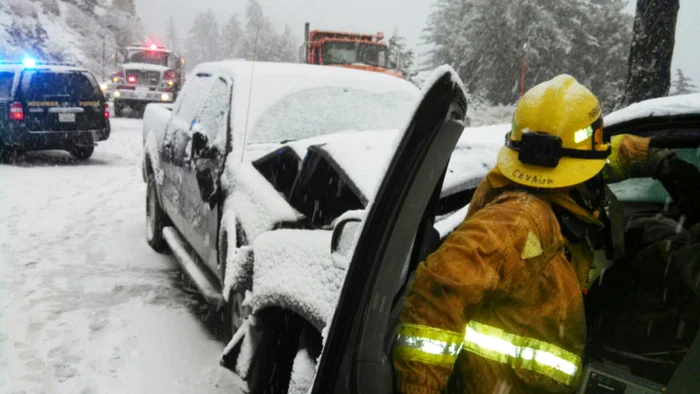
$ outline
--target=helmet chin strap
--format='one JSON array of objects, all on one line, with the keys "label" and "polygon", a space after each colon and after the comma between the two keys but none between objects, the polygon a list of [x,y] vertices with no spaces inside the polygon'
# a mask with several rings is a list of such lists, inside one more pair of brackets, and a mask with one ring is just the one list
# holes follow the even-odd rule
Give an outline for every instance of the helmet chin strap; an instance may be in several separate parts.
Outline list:
[{"label": "helmet chin strap", "polygon": [[575,201],[582,207],[592,213],[602,211],[605,201],[606,196],[605,191],[605,183],[601,172],[587,181],[575,186],[571,194]]}]

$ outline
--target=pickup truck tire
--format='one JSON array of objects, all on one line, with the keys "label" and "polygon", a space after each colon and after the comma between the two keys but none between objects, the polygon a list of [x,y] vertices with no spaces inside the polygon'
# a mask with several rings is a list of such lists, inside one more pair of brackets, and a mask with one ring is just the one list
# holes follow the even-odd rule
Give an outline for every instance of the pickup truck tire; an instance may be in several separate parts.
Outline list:
[{"label": "pickup truck tire", "polygon": [[157,192],[155,178],[153,173],[148,174],[146,204],[146,236],[147,242],[157,253],[165,253],[167,250],[167,244],[163,238],[163,229],[167,223],[167,217],[161,208],[157,196]]},{"label": "pickup truck tire", "polygon": [[304,322],[302,318],[292,312],[277,308],[270,308],[259,313],[256,317],[256,324],[251,329],[257,342],[248,374],[249,393],[272,394],[286,394],[289,387],[293,363],[298,349],[300,335]]},{"label": "pickup truck tire", "polygon": [[[223,334],[226,341],[230,340],[246,319],[250,314],[251,308],[243,305],[246,290],[233,288],[230,292],[228,302],[224,305],[223,314]],[[221,268],[220,277],[222,288],[224,288],[226,267],[229,246],[227,233],[223,232],[220,238],[218,255],[219,259],[219,265]],[[240,245],[234,245],[235,248]]]}]

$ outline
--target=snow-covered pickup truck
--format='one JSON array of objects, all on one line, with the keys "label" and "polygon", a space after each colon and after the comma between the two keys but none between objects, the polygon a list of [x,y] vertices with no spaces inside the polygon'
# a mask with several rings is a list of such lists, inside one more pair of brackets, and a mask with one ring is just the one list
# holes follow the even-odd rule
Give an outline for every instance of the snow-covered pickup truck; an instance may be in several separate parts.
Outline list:
[{"label": "snow-covered pickup truck", "polygon": [[[282,228],[312,228],[329,225],[335,212],[310,212],[307,205],[294,207],[287,196],[305,155],[303,146],[309,142],[282,144],[289,141],[307,139],[349,130],[399,129],[406,120],[419,96],[418,88],[406,81],[377,73],[309,65],[257,63],[241,61],[202,63],[191,74],[174,104],[149,104],[144,114],[143,131],[144,151],[143,176],[147,184],[147,241],[154,249],[161,252],[170,251],[189,274],[207,301],[224,308],[225,329],[236,331],[246,314],[242,301],[252,282],[252,258],[250,245],[261,233]],[[307,193],[347,193],[348,186],[336,179],[334,185],[322,185],[323,190],[311,190]],[[284,147],[297,146],[296,156]],[[280,155],[265,155],[282,147]],[[351,205],[347,209],[361,209],[364,205]],[[295,197],[304,190],[295,189]],[[265,156],[264,160],[250,161]]]},{"label": "snow-covered pickup truck", "polygon": [[[326,173],[304,172],[306,166],[338,166],[350,155],[366,165],[345,166],[348,179],[359,179],[351,174],[362,174],[355,186],[371,200],[364,208],[343,214],[330,226],[313,230],[281,228],[260,234],[250,245],[255,259],[252,286],[245,301],[253,310],[227,347],[221,363],[248,380],[250,392],[331,394],[358,393],[390,394],[394,392],[390,354],[404,290],[417,265],[464,219],[470,195],[487,170],[493,166],[509,124],[480,128],[464,128],[465,99],[457,77],[447,68],[438,70],[424,90],[424,97],[406,127],[393,138],[387,133],[368,140],[361,135],[332,137],[323,144],[311,144],[298,152],[307,155],[291,189],[274,179],[270,181],[280,193],[293,195],[288,201],[306,202],[321,219],[329,208],[316,193],[297,201],[293,196],[301,181]],[[599,273],[586,298],[589,339],[582,370],[576,371],[580,380],[579,393],[597,393],[614,387],[617,392],[662,393],[667,386],[669,392],[693,392],[700,382],[696,367],[700,359],[699,317],[697,312],[698,272],[690,284],[677,280],[682,267],[650,256],[643,267],[631,265],[639,249],[661,250],[652,244],[669,236],[697,237],[700,225],[684,226],[677,207],[659,182],[641,177],[610,186],[608,214],[613,233],[660,214],[665,215],[663,231],[646,234],[643,246],[637,233],[626,243],[616,236],[606,252],[596,257],[593,271]],[[606,139],[622,132],[654,137],[656,146],[669,148],[696,167],[700,164],[700,95],[649,100],[606,116]],[[461,203],[446,208],[442,203],[452,185],[471,185],[461,191]],[[298,145],[277,150],[278,168],[283,168],[284,156],[295,156]],[[266,155],[251,164],[270,180],[265,164],[275,155]],[[495,351],[510,351],[507,342],[486,343]],[[379,167],[379,177],[360,170]],[[439,352],[438,344],[428,343],[424,349]],[[337,205],[345,202],[342,190],[335,197]]]}]

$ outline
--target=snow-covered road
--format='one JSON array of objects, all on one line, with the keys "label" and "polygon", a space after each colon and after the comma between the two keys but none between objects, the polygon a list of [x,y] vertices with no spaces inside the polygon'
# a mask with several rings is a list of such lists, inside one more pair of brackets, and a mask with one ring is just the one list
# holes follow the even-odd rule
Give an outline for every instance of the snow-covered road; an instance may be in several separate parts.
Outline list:
[{"label": "snow-covered road", "polygon": [[17,163],[0,165],[0,393],[241,393],[242,382],[229,372],[217,365],[223,344],[214,337],[194,311],[206,308],[184,290],[177,265],[171,258],[155,254],[144,240],[144,185],[140,175],[141,145],[141,120],[113,118],[111,138],[97,147],[93,158],[84,163],[75,162],[64,152],[40,152],[28,154]]}]

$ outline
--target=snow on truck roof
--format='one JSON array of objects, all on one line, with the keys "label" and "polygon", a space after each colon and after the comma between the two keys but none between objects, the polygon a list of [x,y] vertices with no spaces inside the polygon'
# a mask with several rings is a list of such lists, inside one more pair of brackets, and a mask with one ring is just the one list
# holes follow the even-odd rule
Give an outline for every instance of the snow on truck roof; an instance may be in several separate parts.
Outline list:
[{"label": "snow on truck roof", "polygon": [[[233,128],[234,148],[243,146],[243,136],[247,126],[248,130],[246,142],[269,142],[270,129],[278,129],[283,136],[285,129],[289,135],[290,129],[315,128],[316,135],[333,133],[353,128],[360,131],[393,128],[398,128],[409,115],[420,92],[416,86],[405,80],[380,73],[336,67],[302,64],[255,62],[232,60],[200,64],[193,70],[192,75],[204,72],[224,74],[233,79],[234,88],[232,124]],[[375,106],[361,99],[365,96],[375,98],[382,106]],[[264,116],[272,108],[278,113],[285,112],[285,116]],[[314,133],[310,132],[300,138],[312,137]],[[297,93],[298,99],[286,99]],[[366,114],[367,120],[362,116],[355,116],[356,113]],[[346,98],[337,92],[347,92]],[[264,130],[265,135],[255,134]],[[319,130],[323,126],[330,130]],[[293,136],[284,138],[300,139]],[[396,110],[387,111],[388,107]],[[338,124],[330,124],[333,120]],[[331,98],[325,100],[326,95]]]}]

